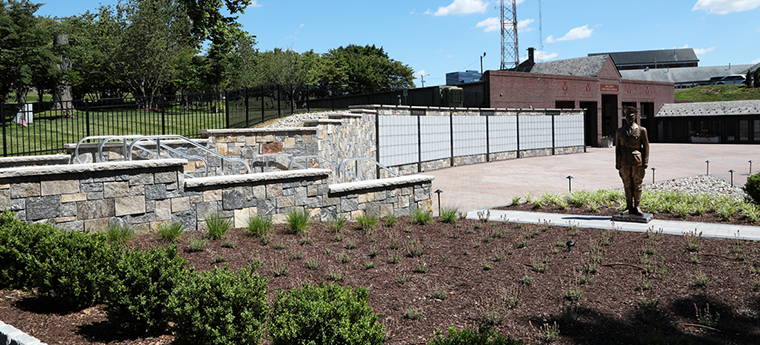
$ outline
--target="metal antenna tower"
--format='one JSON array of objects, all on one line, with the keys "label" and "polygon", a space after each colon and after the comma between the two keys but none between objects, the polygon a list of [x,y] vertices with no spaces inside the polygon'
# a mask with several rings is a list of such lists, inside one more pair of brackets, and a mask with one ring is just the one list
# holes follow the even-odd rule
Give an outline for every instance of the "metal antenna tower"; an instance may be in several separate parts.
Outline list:
[{"label": "metal antenna tower", "polygon": [[500,10],[501,14],[501,70],[508,70],[507,61],[511,64],[513,60],[515,69],[519,64],[519,55],[517,31],[516,0],[511,0],[511,7],[509,7],[505,4],[507,0],[501,0]]},{"label": "metal antenna tower", "polygon": [[543,43],[542,24],[542,4],[541,0],[538,0],[539,8],[539,51],[543,53],[543,48],[544,50]]}]

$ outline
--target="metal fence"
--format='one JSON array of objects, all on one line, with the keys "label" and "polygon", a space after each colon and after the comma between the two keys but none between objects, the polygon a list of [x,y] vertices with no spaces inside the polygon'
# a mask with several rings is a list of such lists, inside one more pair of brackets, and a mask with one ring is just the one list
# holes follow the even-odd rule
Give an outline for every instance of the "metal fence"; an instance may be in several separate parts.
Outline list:
[{"label": "metal fence", "polygon": [[554,114],[540,115],[528,114],[518,115],[494,116],[384,116],[378,117],[379,133],[379,163],[388,166],[397,166],[465,156],[482,155],[504,152],[549,149],[580,146],[584,146],[583,115],[564,115]]}]

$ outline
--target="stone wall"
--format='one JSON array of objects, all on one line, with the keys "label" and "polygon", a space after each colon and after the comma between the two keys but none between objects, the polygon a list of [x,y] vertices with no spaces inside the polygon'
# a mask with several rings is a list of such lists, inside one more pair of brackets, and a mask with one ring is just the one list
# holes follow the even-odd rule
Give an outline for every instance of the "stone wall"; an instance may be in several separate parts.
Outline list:
[{"label": "stone wall", "polygon": [[205,230],[204,217],[214,213],[233,221],[235,227],[244,227],[249,216],[260,215],[270,217],[276,222],[283,222],[288,211],[295,208],[307,211],[314,217],[323,220],[332,220],[341,215],[353,220],[361,214],[380,215],[388,214],[405,215],[418,208],[431,210],[430,190],[433,178],[428,176],[403,177],[378,181],[328,185],[330,170],[315,169],[184,179],[183,170],[188,161],[179,159],[154,160],[0,169],[0,210],[11,209],[19,219],[29,222],[49,222],[61,228],[80,231],[85,229],[104,230],[111,224],[129,224],[139,233],[155,231],[161,223],[180,220],[188,230]]}]

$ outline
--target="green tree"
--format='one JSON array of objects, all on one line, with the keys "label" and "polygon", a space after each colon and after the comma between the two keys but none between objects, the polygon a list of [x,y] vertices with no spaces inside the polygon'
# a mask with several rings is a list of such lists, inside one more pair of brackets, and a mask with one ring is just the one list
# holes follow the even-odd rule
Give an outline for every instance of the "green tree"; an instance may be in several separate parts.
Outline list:
[{"label": "green tree", "polygon": [[26,94],[34,86],[35,82],[41,83],[41,79],[35,81],[35,75],[42,76],[49,76],[53,71],[55,59],[49,45],[52,41],[53,36],[47,33],[38,26],[41,19],[33,14],[40,8],[41,4],[34,4],[27,0],[0,0],[0,102],[5,103],[12,89],[16,94],[17,102],[21,107],[26,101]]},{"label": "green tree", "polygon": [[754,79],[753,84],[755,88],[760,87],[760,68],[757,68],[754,73]]},{"label": "green tree", "polygon": [[357,92],[369,89],[386,89],[395,90],[415,87],[413,81],[413,71],[411,67],[389,57],[382,47],[378,49],[375,45],[369,46],[348,45],[350,46],[333,49],[323,56],[327,65],[321,80],[323,84],[338,86],[346,86]]},{"label": "green tree", "polygon": [[753,76],[751,70],[752,69],[748,69],[747,73],[745,77],[745,81],[744,83],[747,88],[752,87],[753,83]]}]

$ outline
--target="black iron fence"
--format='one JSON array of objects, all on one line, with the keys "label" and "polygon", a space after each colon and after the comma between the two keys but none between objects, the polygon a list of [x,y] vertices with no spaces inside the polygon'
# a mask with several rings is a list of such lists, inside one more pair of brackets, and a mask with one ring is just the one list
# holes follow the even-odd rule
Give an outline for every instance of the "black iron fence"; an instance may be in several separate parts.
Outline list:
[{"label": "black iron fence", "polygon": [[[383,90],[317,87],[300,85],[262,85],[256,87],[213,93],[165,95],[145,98],[120,98],[76,100],[62,106],[49,102],[28,103],[21,107],[17,104],[0,104],[0,125],[2,137],[0,152],[3,157],[23,155],[52,154],[65,151],[64,144],[78,142],[81,138],[92,136],[147,135],[179,134],[190,138],[198,138],[200,129],[245,128],[280,117],[300,112],[346,109],[351,105],[369,104],[444,105],[436,88],[429,88],[402,90]],[[464,106],[477,107],[480,97],[464,92]]]}]

